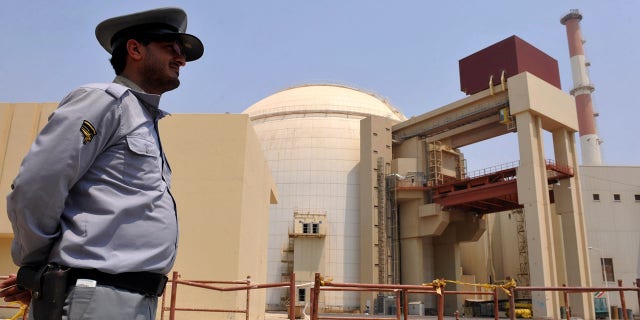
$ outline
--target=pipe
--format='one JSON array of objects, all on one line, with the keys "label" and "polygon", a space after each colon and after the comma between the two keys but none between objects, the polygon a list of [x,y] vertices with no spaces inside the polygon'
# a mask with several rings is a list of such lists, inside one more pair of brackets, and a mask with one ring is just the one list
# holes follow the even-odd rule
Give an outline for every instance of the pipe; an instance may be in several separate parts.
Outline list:
[{"label": "pipe", "polygon": [[[622,308],[623,318],[624,320],[628,320],[626,309],[626,304],[625,300],[624,291],[620,290],[622,291],[619,291],[621,304]],[[618,287],[622,287],[622,280],[618,280]]]},{"label": "pipe", "polygon": [[315,294],[314,295],[315,290],[312,288],[310,288],[310,303],[311,301],[309,308],[310,315],[310,319],[313,319],[314,310],[316,309],[315,306],[315,298],[314,300]]},{"label": "pipe", "polygon": [[295,284],[295,273],[292,272],[290,276],[290,286],[289,290],[290,300],[289,308],[288,312],[289,320],[295,320],[295,303],[296,299]]},{"label": "pipe", "polygon": [[640,291],[640,287],[534,287],[530,286],[528,287],[517,287],[517,291],[566,291],[572,293],[584,293],[588,292],[609,291],[633,291],[638,292]]},{"label": "pipe", "polygon": [[509,289],[510,293],[509,302],[509,317],[511,320],[515,320],[516,319],[515,308],[515,291],[513,287],[512,287],[510,288]]},{"label": "pipe", "polygon": [[[566,319],[571,319],[571,311],[569,303],[568,294],[568,292],[567,291],[563,291],[563,295],[565,307]],[[566,287],[565,283],[564,285],[563,283],[563,287]]]},{"label": "pipe", "polygon": [[494,305],[494,318],[495,320],[499,320],[499,314],[498,295],[498,287],[494,287],[493,291]]},{"label": "pipe", "polygon": [[[636,278],[636,282],[635,282],[637,287],[640,289],[640,278]],[[638,300],[639,306],[639,311],[640,309],[640,290],[638,290],[637,293]]]},{"label": "pipe", "polygon": [[[245,320],[249,320],[250,302],[250,294],[251,290],[246,290],[246,307]],[[251,277],[249,276],[247,276],[247,284],[250,284],[251,282]]]},{"label": "pipe", "polygon": [[174,271],[172,277],[172,287],[170,304],[170,308],[169,319],[171,320],[175,320],[176,302],[178,281],[179,275],[177,271]]},{"label": "pipe", "polygon": [[396,290],[395,292],[396,308],[396,320],[401,320],[401,298],[400,291]]},{"label": "pipe", "polygon": [[408,320],[408,314],[409,316],[408,309],[408,303],[407,292],[406,290],[402,290],[404,306],[404,320]]},{"label": "pipe", "polygon": [[356,288],[386,289],[397,289],[418,290],[434,290],[433,285],[412,285],[390,284],[370,284],[348,283],[335,283],[327,282],[321,286],[327,287]]},{"label": "pipe", "polygon": [[441,292],[438,296],[438,301],[437,299],[438,305],[438,320],[444,320],[444,294],[445,294],[444,290],[441,290]]},{"label": "pipe", "polygon": [[318,320],[319,306],[319,296],[320,288],[321,284],[320,273],[316,273],[315,275],[314,288],[313,287],[314,295],[314,299],[313,303],[315,307],[314,308],[312,315],[311,320]]}]

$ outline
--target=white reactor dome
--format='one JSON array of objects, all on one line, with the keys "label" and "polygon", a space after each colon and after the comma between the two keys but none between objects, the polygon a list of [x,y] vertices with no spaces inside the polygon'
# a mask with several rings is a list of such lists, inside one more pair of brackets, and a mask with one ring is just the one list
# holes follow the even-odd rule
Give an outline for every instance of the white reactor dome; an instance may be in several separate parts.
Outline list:
[{"label": "white reactor dome", "polygon": [[253,119],[277,116],[295,113],[299,114],[313,112],[360,115],[361,116],[374,115],[386,117],[396,120],[407,120],[404,115],[385,100],[372,93],[369,93],[345,86],[335,85],[306,85],[294,87],[281,91],[261,100],[247,109],[243,113],[248,114]]},{"label": "white reactor dome", "polygon": [[[244,111],[250,118],[261,143],[278,189],[279,203],[271,207],[270,214],[267,278],[268,282],[280,282],[286,280],[285,276],[296,270],[296,281],[309,281],[315,271],[340,282],[359,282],[359,177],[358,166],[360,155],[360,120],[369,115],[387,117],[396,121],[406,120],[405,116],[383,99],[373,94],[345,86],[323,85],[304,85],[283,90],[261,100]],[[325,234],[314,238],[291,238],[294,227],[294,215],[321,216],[323,225],[318,228]],[[324,306],[346,311],[360,309],[357,293],[327,292],[324,296]],[[267,290],[267,310],[282,308],[287,297],[287,290]]]}]

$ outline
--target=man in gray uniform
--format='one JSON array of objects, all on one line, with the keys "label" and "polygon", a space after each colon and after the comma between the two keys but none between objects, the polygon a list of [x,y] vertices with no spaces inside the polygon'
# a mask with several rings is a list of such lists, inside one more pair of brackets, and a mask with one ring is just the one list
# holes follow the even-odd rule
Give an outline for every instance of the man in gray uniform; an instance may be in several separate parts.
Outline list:
[{"label": "man in gray uniform", "polygon": [[21,268],[17,275],[0,284],[0,288],[8,288],[0,294],[6,300],[31,301],[31,315],[38,319],[107,319],[155,319],[157,297],[161,295],[169,272],[175,260],[178,232],[175,202],[170,190],[171,171],[162,148],[157,123],[166,113],[158,108],[160,95],[179,86],[179,69],[188,62],[201,58],[204,49],[200,39],[186,33],[187,19],[185,11],[177,8],[162,8],[108,19],[97,25],[96,32],[97,41],[112,55],[111,62],[117,75],[113,83],[88,84],[77,89],[65,97],[37,138],[23,162],[7,199],[7,210],[13,229],[12,258]]}]

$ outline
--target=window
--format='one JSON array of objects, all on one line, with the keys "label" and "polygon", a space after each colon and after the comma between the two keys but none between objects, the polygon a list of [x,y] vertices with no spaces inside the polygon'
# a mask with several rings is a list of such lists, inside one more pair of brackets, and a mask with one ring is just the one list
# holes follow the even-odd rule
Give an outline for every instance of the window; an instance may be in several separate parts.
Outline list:
[{"label": "window", "polygon": [[621,199],[620,194],[614,194],[613,197],[614,201],[621,201]]},{"label": "window", "polygon": [[306,302],[306,290],[302,288],[300,289],[298,289],[298,301],[304,302],[305,300]]},{"label": "window", "polygon": [[599,194],[595,194],[591,195],[593,196],[593,201],[600,201],[600,197]]},{"label": "window", "polygon": [[640,202],[640,194],[636,194],[634,195],[635,199],[636,202]]},{"label": "window", "polygon": [[318,234],[320,233],[319,226],[321,224],[317,223],[303,223],[302,226],[302,232],[305,234]]},{"label": "window", "polygon": [[326,213],[303,213],[296,211],[294,214],[295,223],[294,228],[294,236],[296,237],[300,236],[303,237],[322,238],[325,236],[326,230],[320,228],[326,218]]},{"label": "window", "polygon": [[612,258],[601,258],[601,267],[603,268],[602,272],[603,276],[603,281],[610,282],[615,281],[615,277],[614,272]]}]

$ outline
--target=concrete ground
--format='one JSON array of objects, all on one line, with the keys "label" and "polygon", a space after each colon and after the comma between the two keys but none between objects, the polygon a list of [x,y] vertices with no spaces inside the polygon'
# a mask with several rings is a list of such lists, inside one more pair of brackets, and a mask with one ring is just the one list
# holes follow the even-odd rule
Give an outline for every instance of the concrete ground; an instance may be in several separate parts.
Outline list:
[{"label": "concrete ground", "polygon": [[[274,312],[267,312],[265,315],[265,320],[281,320],[289,318],[286,313]],[[357,317],[367,317],[360,314],[327,314],[323,316],[329,316],[334,317],[338,316],[346,318]],[[409,316],[409,319],[414,320],[433,320],[437,319],[437,316]],[[465,317],[461,314],[457,319],[472,320],[486,320],[495,319],[492,317]],[[379,318],[383,317],[392,320],[397,318],[394,316],[388,316],[372,315],[371,318]],[[449,320],[454,320],[457,318],[453,316],[447,316],[445,315],[444,319]],[[500,319],[507,319],[509,318],[501,314]]]}]

